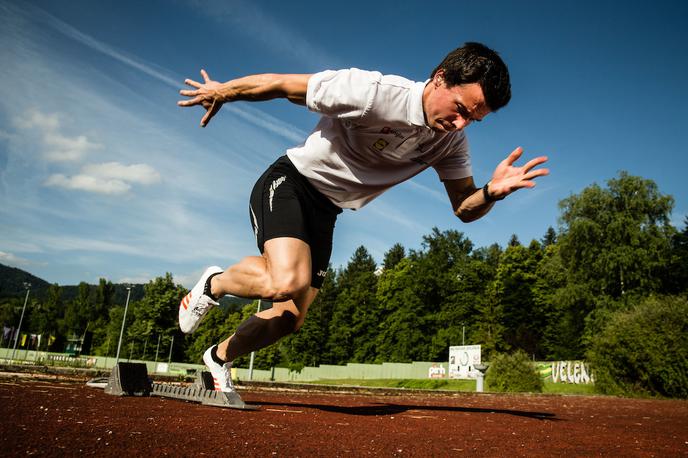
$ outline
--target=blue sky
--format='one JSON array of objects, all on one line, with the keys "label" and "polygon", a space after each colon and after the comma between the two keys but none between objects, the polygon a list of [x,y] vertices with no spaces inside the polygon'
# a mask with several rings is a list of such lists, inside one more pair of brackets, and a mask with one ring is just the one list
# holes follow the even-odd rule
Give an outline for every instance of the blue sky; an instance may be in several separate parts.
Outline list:
[{"label": "blue sky", "polygon": [[332,265],[344,266],[358,245],[364,244],[379,263],[394,242],[415,249],[432,227],[460,230],[479,247],[497,243],[504,246],[513,233],[524,243],[541,238],[549,226],[558,227],[559,201],[591,184],[603,184],[622,170],[654,180],[661,191],[676,198],[672,222],[681,229],[688,210],[685,183],[688,161],[685,147],[688,59],[687,4],[683,2],[505,2],[347,2],[327,7],[322,2],[232,1],[0,1],[0,262],[30,271],[51,282],[70,284],[98,279],[143,282],[170,271],[180,283],[190,287],[206,265],[228,266],[245,256],[257,254],[248,218],[247,202],[252,185],[263,169],[290,147],[302,141],[318,120],[316,115],[286,101],[227,104],[206,130],[198,127],[202,109],[182,109],[175,106],[184,78],[198,79],[202,67],[217,81],[260,72],[310,73],[325,69],[359,67],[423,81],[445,54],[466,41],[480,41],[497,50],[511,68],[513,99],[505,109],[468,128],[476,184],[486,182],[497,163],[518,145],[524,147],[526,157],[547,154],[552,175],[540,179],[536,188],[511,195],[482,220],[466,225],[454,217],[437,175],[431,170],[391,190],[358,212],[346,211],[337,222]]}]

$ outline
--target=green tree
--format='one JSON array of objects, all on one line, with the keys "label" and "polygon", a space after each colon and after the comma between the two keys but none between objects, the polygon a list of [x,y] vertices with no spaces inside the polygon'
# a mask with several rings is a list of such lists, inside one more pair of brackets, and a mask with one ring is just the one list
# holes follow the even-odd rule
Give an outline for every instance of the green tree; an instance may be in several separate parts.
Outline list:
[{"label": "green tree", "polygon": [[636,290],[645,293],[656,291],[661,282],[661,277],[669,257],[670,237],[673,232],[668,220],[673,206],[673,198],[660,193],[655,182],[621,172],[619,178],[609,180],[607,190],[594,185],[583,190],[580,195],[571,196],[561,202],[563,231],[560,240],[562,258],[571,275],[574,282],[588,284],[595,295],[605,295],[615,298]]},{"label": "green tree", "polygon": [[653,296],[643,300],[628,310],[622,310],[611,315],[609,320],[602,332],[595,336],[587,356],[592,365],[596,388],[604,393],[613,394],[639,394],[643,393],[682,398],[688,398],[688,302],[684,297],[659,297]]},{"label": "green tree", "polygon": [[427,338],[425,334],[427,316],[424,309],[424,305],[415,292],[415,278],[413,264],[410,259],[406,258],[398,262],[394,268],[386,269],[380,277],[377,292],[377,300],[381,307],[382,316],[375,339],[376,355],[376,362],[407,362],[424,359],[427,353]]},{"label": "green tree", "polygon": [[64,309],[62,298],[62,289],[57,283],[49,286],[45,299],[33,310],[31,322],[31,328],[32,332],[43,335],[46,339],[51,335],[57,335],[59,331],[59,323],[61,320],[61,313]]},{"label": "green tree", "polygon": [[[535,281],[532,288],[534,310],[533,315],[539,317],[542,335],[541,348],[537,356],[549,359],[573,359],[577,358],[578,353],[571,354],[570,350],[580,348],[580,337],[583,331],[584,317],[575,313],[579,310],[573,307],[562,307],[563,302],[557,300],[557,294],[563,293],[567,283],[567,272],[563,265],[557,244],[551,244],[544,247],[542,258],[537,266],[535,274]],[[574,324],[572,333],[572,324]]]},{"label": "green tree", "polygon": [[666,273],[664,277],[664,283],[663,291],[672,294],[678,294],[688,292],[688,215],[684,220],[684,227],[681,232],[677,232],[672,236],[671,245],[671,258],[667,266]]},{"label": "green tree", "polygon": [[400,243],[396,243],[384,254],[383,265],[383,269],[386,270],[392,269],[406,256],[405,249]]},{"label": "green tree", "polygon": [[506,347],[504,336],[506,329],[504,325],[504,308],[498,297],[498,286],[496,281],[490,281],[485,291],[484,300],[479,303],[478,310],[478,319],[475,324],[474,339],[482,345],[481,349],[486,359],[489,359],[493,354],[505,351]]},{"label": "green tree", "polygon": [[304,323],[300,330],[284,339],[280,347],[283,353],[283,358],[290,369],[299,371],[306,366],[314,367],[323,362],[323,350],[326,346],[329,339],[329,327],[337,295],[336,274],[330,265],[328,272],[316,298],[310,306]]},{"label": "green tree", "polygon": [[504,252],[498,244],[494,244],[488,247],[475,250],[473,254],[472,274],[463,278],[469,279],[472,286],[474,306],[467,324],[468,330],[468,339],[466,343],[481,344],[483,354],[487,360],[495,352],[503,350],[504,342],[503,308],[497,297],[495,281],[501,258]]},{"label": "green tree", "polygon": [[92,310],[91,321],[95,321],[100,318],[107,315],[107,313],[114,304],[115,289],[112,282],[103,278],[101,278],[95,292],[95,305]]},{"label": "green tree", "polygon": [[440,231],[434,227],[430,235],[423,236],[422,251],[412,251],[409,257],[414,267],[415,293],[423,305],[424,312],[420,317],[421,330],[426,338],[426,342],[421,353],[425,360],[446,360],[448,356],[448,347],[462,341],[462,327],[473,304],[465,293],[465,284],[461,279],[471,261],[470,257],[474,244],[460,232],[455,230]]},{"label": "green tree", "polygon": [[[245,311],[229,312],[220,307],[215,307],[210,310],[204,319],[202,325],[191,335],[186,337],[186,356],[188,361],[200,364],[204,353],[208,348],[223,341],[234,333],[236,329],[242,321],[243,316],[249,317],[257,311],[257,302],[245,305]],[[241,364],[237,361],[237,367]]]},{"label": "green tree", "polygon": [[488,388],[493,391],[504,392],[541,392],[543,388],[543,382],[538,371],[525,352],[519,350],[512,354],[495,354],[485,376],[485,381]]},{"label": "green tree", "polygon": [[178,329],[178,311],[179,303],[188,291],[181,285],[176,285],[171,274],[167,272],[164,277],[157,277],[144,286],[144,295],[141,301],[130,304],[133,319],[131,325],[127,327],[127,334],[129,338],[135,341],[135,352],[139,357],[143,355],[143,347],[145,346],[147,351],[159,335],[169,338],[175,335],[175,343],[173,351],[173,358],[178,359],[184,352],[184,341],[183,336]]},{"label": "green tree", "polygon": [[93,333],[93,346],[97,348],[101,346],[105,342],[107,333],[107,321],[110,309],[114,306],[114,298],[115,288],[111,281],[101,278],[95,290],[95,299],[93,302],[93,307],[87,309],[88,320],[85,328]]},{"label": "green tree", "polygon": [[543,254],[539,243],[534,239],[528,248],[521,245],[511,245],[507,247],[500,260],[494,285],[495,300],[498,301],[501,312],[501,323],[504,327],[503,344],[497,346],[508,350],[513,348],[522,350],[531,355],[536,354],[540,355],[540,348],[542,332],[545,324],[544,317],[536,312],[533,290],[537,278],[536,274],[537,266]]},{"label": "green tree", "polygon": [[65,305],[65,309],[61,325],[62,332],[65,334],[71,334],[82,335],[86,329],[88,324],[93,319],[92,310],[94,307],[91,296],[91,286],[84,282],[82,282],[78,285],[76,297]]},{"label": "green tree", "polygon": [[[609,180],[605,189],[597,185],[588,186],[583,191],[560,202],[562,228],[558,244],[562,262],[567,271],[566,284],[554,295],[556,312],[560,317],[561,351],[581,355],[615,311],[629,308],[635,299],[661,290],[670,258],[670,239],[675,230],[668,222],[674,198],[660,194],[655,182],[621,172],[618,178]],[[578,339],[578,346],[572,343]]]},{"label": "green tree", "polygon": [[508,243],[508,247],[513,247],[520,246],[521,244],[516,234],[512,234]]},{"label": "green tree", "polygon": [[327,349],[329,363],[342,364],[352,361],[359,362],[367,362],[375,359],[374,337],[379,319],[379,311],[375,298],[375,294],[377,279],[375,275],[376,264],[365,247],[361,246],[355,251],[347,266],[340,274],[337,279],[339,290],[335,303],[329,330],[329,337]]},{"label": "green tree", "polygon": [[[19,298],[9,297],[0,299],[0,322],[4,327],[11,328],[16,328],[19,323],[22,305],[23,305],[23,300]],[[3,340],[3,346],[7,347],[12,345],[7,343],[9,338]]]},{"label": "green tree", "polygon": [[553,245],[557,242],[557,235],[555,230],[550,226],[547,230],[541,242],[543,248],[547,248],[548,246]]},{"label": "green tree", "polygon": [[[125,306],[113,306],[108,313],[108,319],[103,329],[103,340],[97,344],[93,353],[100,356],[112,357],[116,356],[117,349]],[[126,358],[126,340],[122,345],[121,354],[120,356]],[[132,316],[128,314],[127,319],[130,324]],[[126,337],[127,335],[123,336],[123,341]]]}]

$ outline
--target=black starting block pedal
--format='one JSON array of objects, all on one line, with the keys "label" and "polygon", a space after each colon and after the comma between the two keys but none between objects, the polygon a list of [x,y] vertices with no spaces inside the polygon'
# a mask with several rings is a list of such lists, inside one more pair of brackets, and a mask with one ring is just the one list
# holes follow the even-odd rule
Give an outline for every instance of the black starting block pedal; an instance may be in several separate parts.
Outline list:
[{"label": "black starting block pedal", "polygon": [[146,365],[141,363],[132,363],[118,362],[113,369],[104,390],[108,394],[119,396],[149,396],[152,391],[152,385],[147,373]]},{"label": "black starting block pedal", "polygon": [[246,404],[236,391],[227,393],[214,390],[213,380],[211,374],[205,371],[198,374],[194,384],[187,387],[162,383],[152,383],[148,377],[146,365],[142,363],[118,363],[113,369],[105,389],[105,393],[121,396],[158,396],[194,402],[199,402],[204,405],[245,410],[257,410],[259,406]]}]

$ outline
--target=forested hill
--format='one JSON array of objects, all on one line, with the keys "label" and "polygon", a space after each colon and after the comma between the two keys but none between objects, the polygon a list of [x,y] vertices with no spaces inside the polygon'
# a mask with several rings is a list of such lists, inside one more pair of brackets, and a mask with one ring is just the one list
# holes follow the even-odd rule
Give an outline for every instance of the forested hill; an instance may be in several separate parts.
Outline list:
[{"label": "forested hill", "polygon": [[0,264],[0,297],[10,297],[19,296],[25,294],[25,290],[24,283],[30,283],[32,290],[38,293],[45,292],[50,284],[44,280],[20,269]]},{"label": "forested hill", "polygon": [[[52,284],[30,273],[20,269],[0,264],[0,298],[17,297],[23,298],[26,291],[23,283],[27,282],[31,284],[31,297],[42,299],[46,297],[48,289]],[[232,310],[240,309],[244,305],[252,302],[252,300],[229,296],[226,296],[220,300],[221,305]],[[127,284],[113,284],[114,291],[113,304],[117,304],[121,305],[125,303],[127,295]],[[74,300],[78,295],[79,285],[66,285],[60,287],[62,300],[68,302]],[[130,301],[138,301],[142,299],[144,295],[144,284],[133,284],[131,291]],[[91,293],[95,293],[98,285],[88,284]]]},{"label": "forested hill", "polygon": [[[31,284],[31,297],[44,298],[51,284],[48,282],[30,273],[20,269],[0,264],[0,297],[23,297],[26,291],[24,285],[25,281]],[[119,304],[124,304],[127,294],[126,285],[122,284],[114,284],[114,303]],[[67,285],[61,287],[63,300],[70,301],[77,297],[79,285]],[[135,301],[140,300],[143,296],[144,292],[143,285],[135,283],[132,287],[130,300]],[[96,289],[98,285],[89,285],[92,290]]]}]

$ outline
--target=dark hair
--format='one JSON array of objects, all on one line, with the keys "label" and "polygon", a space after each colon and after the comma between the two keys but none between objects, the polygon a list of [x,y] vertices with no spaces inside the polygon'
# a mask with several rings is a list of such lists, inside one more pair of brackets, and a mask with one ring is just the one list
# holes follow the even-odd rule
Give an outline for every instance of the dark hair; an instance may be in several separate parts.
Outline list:
[{"label": "dark hair", "polygon": [[491,111],[496,111],[506,105],[511,97],[511,89],[508,68],[496,52],[480,43],[469,42],[449,53],[430,75],[432,79],[439,70],[444,70],[444,77],[446,84],[450,87],[463,84],[478,83],[483,91],[486,103]]}]

